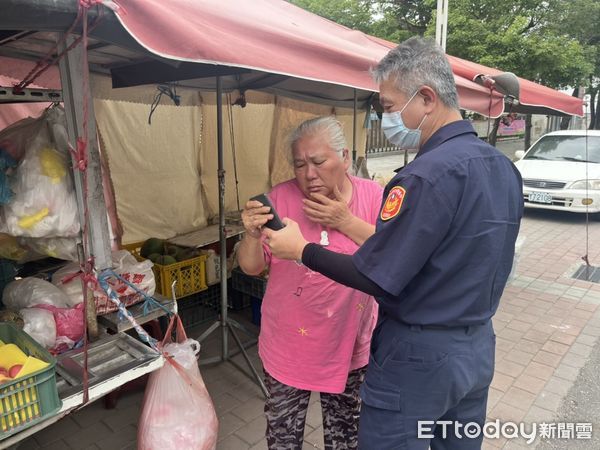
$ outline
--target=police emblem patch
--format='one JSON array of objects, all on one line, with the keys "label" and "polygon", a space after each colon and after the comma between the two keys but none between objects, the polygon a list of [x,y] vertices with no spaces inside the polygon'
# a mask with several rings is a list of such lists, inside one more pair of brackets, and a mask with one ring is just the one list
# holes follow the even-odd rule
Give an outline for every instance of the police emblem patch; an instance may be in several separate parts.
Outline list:
[{"label": "police emblem patch", "polygon": [[390,191],[383,206],[380,214],[381,220],[386,221],[391,219],[397,215],[400,211],[406,192],[404,188],[400,186],[394,186]]}]

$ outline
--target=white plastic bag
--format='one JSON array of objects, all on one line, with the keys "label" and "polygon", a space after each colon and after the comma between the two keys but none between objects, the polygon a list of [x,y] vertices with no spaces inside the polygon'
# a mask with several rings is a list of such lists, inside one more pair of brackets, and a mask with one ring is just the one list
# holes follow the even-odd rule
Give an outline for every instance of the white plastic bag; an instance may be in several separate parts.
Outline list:
[{"label": "white plastic bag", "polygon": [[21,160],[32,139],[40,132],[40,128],[44,126],[41,120],[28,117],[12,124],[0,132],[0,147],[12,157],[17,162]]},{"label": "white plastic bag", "polygon": [[53,348],[55,345],[57,334],[55,321],[53,312],[38,308],[25,308],[18,311],[24,321],[24,326],[23,331],[44,347],[48,349]]},{"label": "white plastic bag", "polygon": [[[153,263],[147,259],[139,263],[132,254],[125,250],[120,250],[112,252],[113,271],[150,297],[154,294],[156,286],[155,278],[152,269]],[[52,283],[68,295],[71,306],[81,302],[83,298],[80,267],[78,263],[70,263],[54,273],[52,277]],[[122,281],[115,278],[110,278],[109,283],[126,307],[143,300],[142,296]],[[116,310],[116,306],[110,301],[103,290],[99,289],[94,292],[97,313],[102,314]]]},{"label": "white plastic bag", "polygon": [[52,283],[68,296],[70,306],[73,306],[83,301],[82,281],[80,277],[81,271],[79,263],[73,262],[66,265],[54,272],[51,279]]},{"label": "white plastic bag", "polygon": [[58,107],[47,110],[38,120],[44,124],[28,144],[24,155],[11,179],[10,188],[15,196],[3,208],[4,221],[3,230],[14,236],[33,237],[71,237],[76,236],[80,228],[74,187],[69,167],[70,157],[65,137],[66,133],[64,111]]},{"label": "white plastic bag", "polygon": [[512,282],[516,276],[517,271],[517,267],[519,262],[523,246],[527,237],[519,235],[515,243],[515,251],[513,260],[513,264],[507,282],[508,283]]},{"label": "white plastic bag", "polygon": [[29,308],[41,304],[52,305],[61,308],[65,308],[70,306],[69,299],[65,293],[51,283],[38,278],[31,277],[13,281],[4,288],[2,300],[5,305],[8,309],[19,310],[23,308]]},{"label": "white plastic bag", "polygon": [[[171,320],[163,346],[164,351],[172,357],[167,357],[164,366],[151,374],[145,393],[138,431],[138,450],[178,450],[182,449],[211,450],[216,449],[218,430],[218,421],[214,407],[200,374],[196,358],[200,346],[197,342],[186,338],[179,316],[174,316]],[[170,339],[172,327],[177,320],[178,343],[172,343]]]},{"label": "white plastic bag", "polygon": [[74,237],[51,237],[49,238],[20,238],[19,241],[23,246],[35,254],[42,255],[45,257],[49,256],[55,258],[70,261],[78,261],[77,246],[78,239]]}]

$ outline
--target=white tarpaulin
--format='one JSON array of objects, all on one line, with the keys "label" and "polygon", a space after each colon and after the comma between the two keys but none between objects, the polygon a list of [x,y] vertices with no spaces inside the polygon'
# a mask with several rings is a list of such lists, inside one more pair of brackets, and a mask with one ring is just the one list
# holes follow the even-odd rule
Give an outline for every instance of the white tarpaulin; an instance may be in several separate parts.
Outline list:
[{"label": "white tarpaulin", "polygon": [[[94,108],[115,191],[118,214],[124,229],[123,243],[134,242],[151,237],[170,237],[205,226],[208,217],[218,213],[216,114],[215,94],[188,90],[178,90],[182,106],[174,106],[169,99],[163,99],[152,117],[152,125],[147,124],[150,106],[156,92],[153,86],[111,90],[109,80],[101,77],[93,77]],[[226,95],[223,99],[223,132],[226,178],[226,211],[237,210],[235,169],[237,169],[239,199],[241,208],[249,197],[268,190],[271,185],[293,177],[293,172],[287,158],[287,136],[302,121],[318,115],[335,114],[343,124],[349,147],[352,147],[352,110],[327,107],[257,92],[246,92],[246,108],[234,106],[229,109]],[[364,119],[364,112],[357,117],[359,155],[364,154],[366,133],[362,126]],[[229,110],[232,116],[236,163],[234,168],[229,116]],[[235,93],[230,96],[232,101],[238,97]]]}]

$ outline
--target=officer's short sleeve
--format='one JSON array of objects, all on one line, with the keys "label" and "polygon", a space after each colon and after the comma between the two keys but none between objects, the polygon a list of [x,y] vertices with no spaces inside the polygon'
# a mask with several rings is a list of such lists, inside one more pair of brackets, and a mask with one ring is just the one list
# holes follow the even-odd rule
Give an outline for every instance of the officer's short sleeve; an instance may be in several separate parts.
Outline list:
[{"label": "officer's short sleeve", "polygon": [[359,271],[393,296],[399,295],[406,286],[422,268],[433,253],[440,245],[449,230],[453,215],[447,199],[429,181],[414,175],[409,175],[398,180],[393,186],[386,188],[382,207],[378,219],[376,233],[367,240],[353,256],[353,262]]}]

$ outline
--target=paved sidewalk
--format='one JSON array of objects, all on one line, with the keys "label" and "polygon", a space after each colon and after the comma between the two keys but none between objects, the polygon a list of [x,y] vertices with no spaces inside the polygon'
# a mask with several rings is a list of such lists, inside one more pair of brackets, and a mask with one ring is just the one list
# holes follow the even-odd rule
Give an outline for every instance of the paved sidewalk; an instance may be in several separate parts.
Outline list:
[{"label": "paved sidewalk", "polygon": [[[571,279],[570,274],[586,252],[586,224],[583,216],[539,211],[528,211],[523,221],[521,234],[525,239],[514,280],[507,286],[494,322],[497,335],[496,373],[489,393],[488,420],[538,422],[555,422],[560,405],[592,352],[593,346],[600,339],[600,285]],[[105,410],[101,402],[97,402],[66,418],[23,443],[22,449],[135,449],[136,426],[139,415],[142,392],[123,395],[115,410]],[[264,438],[265,422],[262,411],[263,401],[259,388],[236,368],[228,363],[201,369],[220,418],[219,450],[267,449]],[[320,408],[317,397],[313,396],[307,420],[305,448],[323,448]],[[589,259],[592,264],[600,264],[600,223],[589,224]],[[484,449],[509,449],[534,448],[518,440],[493,439],[484,441]],[[207,358],[220,350],[219,336],[215,333],[204,345],[201,355]],[[594,433],[600,433],[600,417],[580,417],[589,422],[594,422]],[[249,351],[258,369],[260,364],[254,347]],[[245,364],[239,355],[235,359],[241,366]]]}]

